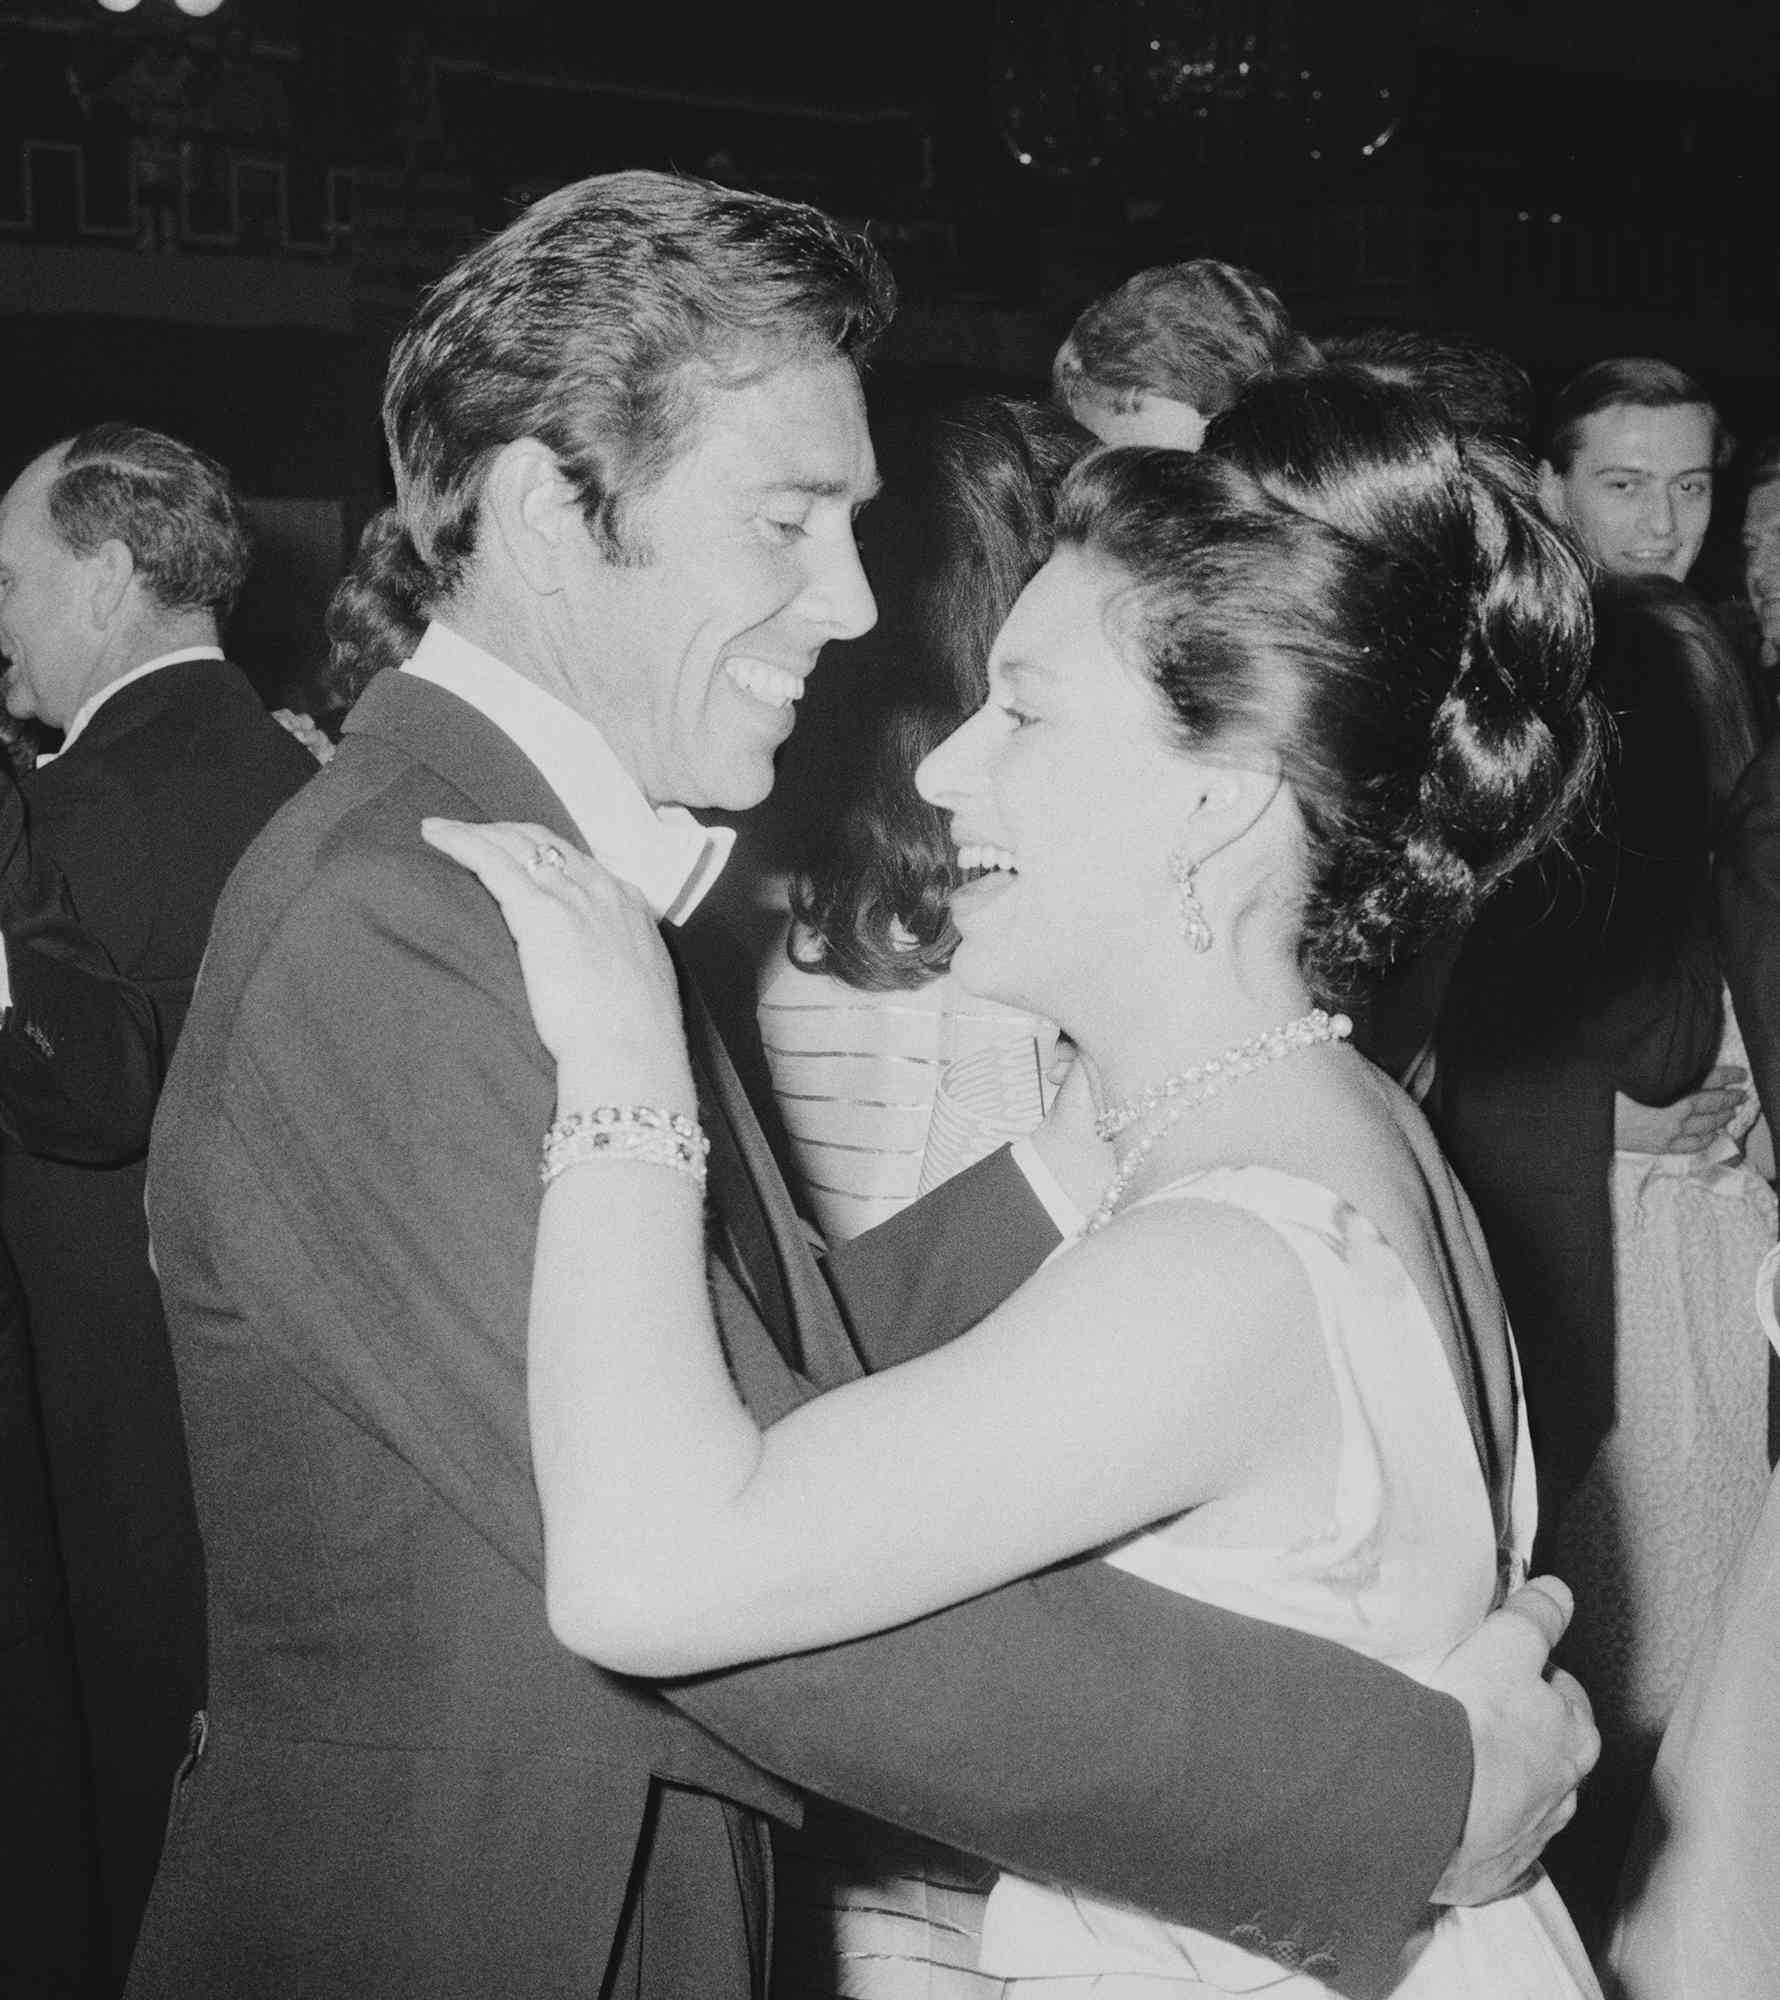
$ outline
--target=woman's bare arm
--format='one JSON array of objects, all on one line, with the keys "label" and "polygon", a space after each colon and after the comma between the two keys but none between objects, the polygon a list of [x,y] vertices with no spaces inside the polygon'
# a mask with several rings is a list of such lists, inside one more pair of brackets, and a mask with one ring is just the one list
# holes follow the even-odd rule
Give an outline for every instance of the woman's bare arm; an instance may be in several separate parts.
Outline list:
[{"label": "woman's bare arm", "polygon": [[[976,1329],[939,1351],[814,1400],[762,1433],[731,1384],[706,1294],[703,1202],[690,1176],[656,1165],[607,1158],[570,1168],[547,1188],[541,1208],[527,1358],[534,1464],[545,1519],[547,1592],[553,1628],[571,1647],[622,1671],[668,1675],[837,1642],[958,1602],[1240,1487],[1264,1463],[1311,1469],[1334,1408],[1307,1280],[1265,1223],[1227,1206],[1184,1200],[1133,1212],[1046,1267]],[[695,1103],[670,968],[648,913],[580,856],[566,869],[538,867],[535,836],[511,829],[437,833],[428,836],[478,869],[514,927],[541,1033],[558,1058],[560,1112],[639,1102],[685,1113]]]}]

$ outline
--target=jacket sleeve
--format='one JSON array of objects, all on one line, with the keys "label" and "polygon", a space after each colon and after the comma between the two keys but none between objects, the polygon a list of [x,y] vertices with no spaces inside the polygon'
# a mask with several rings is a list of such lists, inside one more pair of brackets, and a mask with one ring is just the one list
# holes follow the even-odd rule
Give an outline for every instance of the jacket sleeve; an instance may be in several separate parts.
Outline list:
[{"label": "jacket sleeve", "polygon": [[[738,1748],[799,1785],[1037,1878],[1063,1880],[1234,1940],[1310,1971],[1358,2000],[1396,1982],[1399,1956],[1461,1834],[1471,1780],[1469,1732],[1459,1705],[1343,1648],[1216,1610],[1086,1558],[873,1639],[671,1686],[668,1698]],[[835,1276],[862,1347],[879,1366],[938,1345],[1000,1302],[1056,1242],[1056,1232],[1005,1151],[973,1168],[835,1257]]]},{"label": "jacket sleeve", "polygon": [[161,1049],[152,1005],[140,989],[117,974],[101,945],[74,921],[57,873],[30,848],[18,789],[8,780],[0,780],[0,935],[4,948],[11,999],[0,1021],[0,1130],[24,1151],[83,1164],[108,1165],[139,1157],[146,1149],[161,1072]]},{"label": "jacket sleeve", "polygon": [[829,1276],[861,1356],[873,1370],[908,1360],[976,1324],[1019,1286],[1057,1245],[1060,1234],[1005,1146],[961,1173],[876,1228],[836,1248],[829,1256]]},{"label": "jacket sleeve", "polygon": [[[156,1240],[178,1238],[181,1267],[221,1260],[242,1311],[291,1368],[380,1435],[396,1439],[421,1476],[522,1574],[543,1579],[542,1533],[531,1473],[524,1384],[527,1306],[538,1199],[536,1144],[550,1116],[551,1079],[518,984],[516,955],[501,952],[472,878],[422,855],[366,857],[325,876],[289,906],[258,954],[213,1061],[217,1166],[182,1139],[175,1175],[167,1136],[158,1136],[148,1195]],[[197,1177],[219,1246],[208,1247],[175,1207],[169,1189]]]}]

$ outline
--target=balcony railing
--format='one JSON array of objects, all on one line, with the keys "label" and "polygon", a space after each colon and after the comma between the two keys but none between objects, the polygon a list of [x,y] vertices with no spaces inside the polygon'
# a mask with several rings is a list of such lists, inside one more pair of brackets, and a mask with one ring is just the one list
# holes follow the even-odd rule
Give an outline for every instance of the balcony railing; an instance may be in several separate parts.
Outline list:
[{"label": "balcony railing", "polygon": [[10,161],[0,152],[0,233],[59,242],[95,241],[152,251],[184,249],[326,257],[350,246],[354,220],[354,170],[295,155],[268,155],[200,141],[165,150],[139,139],[108,144],[29,138],[15,144]]}]

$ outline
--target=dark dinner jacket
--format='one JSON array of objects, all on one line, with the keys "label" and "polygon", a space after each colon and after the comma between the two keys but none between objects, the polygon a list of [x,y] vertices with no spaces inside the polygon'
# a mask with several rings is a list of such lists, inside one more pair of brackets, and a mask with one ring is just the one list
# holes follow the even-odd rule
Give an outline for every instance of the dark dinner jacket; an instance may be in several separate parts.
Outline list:
[{"label": "dark dinner jacket", "polygon": [[152,1007],[140,989],[118,976],[101,944],[74,920],[63,880],[28,837],[23,796],[9,772],[0,765],[0,946],[6,953],[9,999],[0,1017],[0,1135],[25,1150],[65,1160],[104,1164],[140,1156],[145,1149],[161,1072],[159,1032]]},{"label": "dark dinner jacket", "polygon": [[[60,874],[74,917],[152,1010],[154,1064],[120,1064],[116,1089],[136,1123],[137,1141],[120,1152],[9,1144],[0,1163],[0,1230],[20,1274],[81,1681],[114,1954],[120,1980],[156,1859],[169,1788],[202,1694],[202,1572],[175,1387],[142,1208],[148,1123],[161,1060],[178,1037],[223,881],[252,836],[316,767],[306,752],[270,718],[241,670],[216,660],[161,668],[103,702],[72,747],[22,780],[34,854]],[[42,1011],[31,991],[36,968],[18,952],[8,958],[20,986],[21,1035]]]},{"label": "dark dinner jacket", "polygon": [[[180,1796],[130,1988],[134,2000],[478,1999],[601,1994],[615,1964],[632,1990],[704,2000],[756,1991],[765,1940],[761,1872],[737,1809],[792,1816],[796,1799],[754,1756],[846,1801],[1040,1875],[1061,1875],[1315,1965],[1349,1994],[1382,1993],[1465,1817],[1470,1747],[1458,1707],[1344,1651],[1194,1604],[1086,1560],[876,1638],[664,1690],[609,1676],[563,1650],[545,1624],[543,1532],[528,1448],[524,1340],[539,1191],[536,1158],[555,1092],[500,913],[472,876],[421,843],[422,815],[525,819],[577,838],[562,803],[503,734],[450,693],[394,671],[375,681],[348,722],[340,754],[257,842],[223,898],[207,970],[156,1121],[148,1197],[188,1425],[210,1573],[211,1730]],[[731,1066],[690,989],[686,1015],[712,1148],[712,1292],[735,1376],[763,1419],[860,1366]],[[867,1345],[929,1345],[1007,1292],[1056,1237],[1001,1159],[912,1210],[895,1241],[837,1260]],[[694,1911],[676,1972],[650,1971],[672,1922],[636,1912]]]}]

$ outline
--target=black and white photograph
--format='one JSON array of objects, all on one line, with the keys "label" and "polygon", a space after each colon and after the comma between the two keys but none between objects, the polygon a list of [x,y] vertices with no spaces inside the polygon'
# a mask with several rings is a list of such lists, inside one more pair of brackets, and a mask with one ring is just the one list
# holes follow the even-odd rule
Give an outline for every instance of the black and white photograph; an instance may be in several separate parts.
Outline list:
[{"label": "black and white photograph", "polygon": [[608,9],[565,0],[0,0],[0,1050],[0,2000],[1778,2000],[1780,1774],[1780,278],[1773,153],[1780,11],[1717,0],[1666,15],[1588,0],[973,0]]}]

